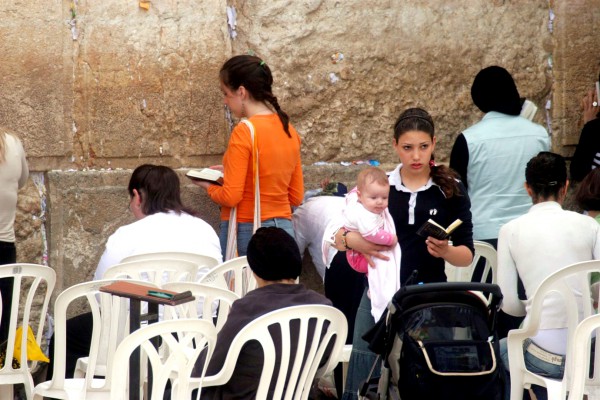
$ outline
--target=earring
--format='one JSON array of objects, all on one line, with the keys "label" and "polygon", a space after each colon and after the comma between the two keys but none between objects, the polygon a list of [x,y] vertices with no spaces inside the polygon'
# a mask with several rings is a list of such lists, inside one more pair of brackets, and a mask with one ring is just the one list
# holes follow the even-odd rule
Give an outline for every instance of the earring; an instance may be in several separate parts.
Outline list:
[{"label": "earring", "polygon": [[246,103],[242,102],[241,107],[241,114],[242,118],[245,118],[246,117],[246,113],[245,104]]},{"label": "earring", "polygon": [[429,162],[429,164],[430,168],[434,167],[436,165],[434,160],[432,158]]}]

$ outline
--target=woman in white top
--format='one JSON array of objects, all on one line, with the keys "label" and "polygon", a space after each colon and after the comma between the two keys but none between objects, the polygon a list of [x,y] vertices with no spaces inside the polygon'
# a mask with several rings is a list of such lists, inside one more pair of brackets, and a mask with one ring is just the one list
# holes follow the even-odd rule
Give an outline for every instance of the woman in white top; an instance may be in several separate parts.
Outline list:
[{"label": "woman in white top", "polygon": [[[16,263],[16,254],[14,224],[17,205],[17,191],[24,186],[28,179],[29,173],[25,152],[19,138],[0,128],[0,254],[0,265]],[[11,310],[13,278],[0,279],[0,294],[2,298],[4,310]],[[0,342],[4,342],[8,335],[8,324],[10,317],[10,312],[4,311],[0,323]]]},{"label": "woman in white top", "polygon": [[[600,259],[600,226],[593,218],[575,212],[563,210],[561,206],[566,194],[568,185],[566,163],[562,156],[548,152],[541,152],[528,162],[525,172],[525,187],[534,204],[527,213],[507,223],[500,229],[498,245],[498,283],[504,296],[501,310],[510,315],[527,317],[533,295],[545,278],[568,265],[578,262]],[[538,373],[542,373],[551,378],[561,379],[564,372],[564,365],[550,363],[540,358],[530,349],[531,345],[561,358],[566,354],[567,340],[566,317],[565,304],[552,297],[544,299],[540,329],[524,350],[524,357],[527,368]],[[546,390],[534,385],[533,389],[538,400],[547,398]],[[505,338],[500,343],[503,360],[508,370]],[[576,294],[581,291],[572,283],[566,282]],[[506,396],[510,394],[508,389]]]},{"label": "woman in white top", "polygon": [[[102,279],[105,271],[128,256],[152,252],[185,252],[208,255],[221,261],[221,251],[218,237],[215,231],[208,223],[194,216],[192,211],[183,206],[180,195],[180,182],[176,173],[170,167],[146,164],[136,168],[131,177],[128,187],[130,199],[130,209],[136,219],[133,223],[121,227],[109,238],[93,279]],[[91,313],[85,313],[67,320],[67,340],[65,377],[73,377],[77,359],[88,355],[90,346],[93,321]],[[50,343],[50,355],[54,352],[54,339]],[[50,377],[54,366],[50,363],[47,376]]]}]

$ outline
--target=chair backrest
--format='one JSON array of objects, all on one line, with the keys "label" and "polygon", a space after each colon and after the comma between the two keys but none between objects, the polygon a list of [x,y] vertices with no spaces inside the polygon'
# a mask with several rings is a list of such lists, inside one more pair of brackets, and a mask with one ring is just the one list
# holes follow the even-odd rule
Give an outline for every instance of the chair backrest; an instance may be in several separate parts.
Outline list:
[{"label": "chair backrest", "polygon": [[[480,260],[485,260],[481,276],[478,280],[484,283],[497,283],[497,253],[495,248],[488,243],[480,241],[474,241],[474,247],[475,251],[472,263],[466,267],[457,267],[448,263],[445,264],[445,271],[448,281],[453,282],[469,282],[473,281],[473,275]],[[491,282],[486,281],[491,273]]]},{"label": "chair backrest", "polygon": [[[526,370],[523,354],[523,343],[525,339],[535,336],[540,328],[542,310],[544,309],[544,300],[549,296],[563,305],[567,320],[566,327],[568,331],[566,364],[563,379],[559,381],[554,380],[556,387],[553,391],[559,390],[561,398],[565,398],[567,385],[573,370],[573,357],[570,357],[569,352],[572,348],[575,329],[581,320],[596,313],[592,303],[590,280],[591,273],[600,271],[600,259],[572,264],[548,276],[540,285],[531,298],[531,303],[526,320],[520,329],[511,330],[508,335],[508,353],[510,362],[511,390],[511,398],[520,399],[524,385],[535,384],[547,387],[549,384],[549,380]],[[594,379],[599,382],[600,373],[595,373]]]},{"label": "chair backrest", "polygon": [[213,322],[218,330],[220,330],[227,318],[230,309],[234,301],[240,298],[238,295],[231,291],[199,283],[191,282],[171,282],[163,285],[163,289],[178,292],[191,291],[196,301],[169,307],[165,307],[164,312],[165,319],[172,319],[191,318],[196,319],[201,318]]},{"label": "chair backrest", "polygon": [[[67,318],[69,306],[78,300],[85,300],[91,311],[93,322],[90,350],[85,377],[85,384],[81,387],[82,395],[88,392],[108,392],[110,388],[110,376],[107,372],[112,368],[114,355],[118,344],[129,332],[128,299],[101,292],[100,288],[118,281],[121,279],[106,279],[77,284],[66,289],[56,297],[54,310],[55,314],[55,349],[53,357],[54,373],[51,381],[47,389],[51,391],[65,389],[65,379],[67,328]],[[98,379],[94,380],[94,375],[106,375],[107,380],[98,385]],[[36,394],[44,395],[40,391],[37,386]],[[148,282],[132,281],[138,283],[148,285]],[[97,373],[100,367],[102,373]]]},{"label": "chair backrest", "polygon": [[589,377],[590,357],[590,352],[592,344],[591,338],[595,335],[595,356],[593,361],[594,369],[594,378],[599,374],[597,372],[599,355],[598,343],[600,340],[600,315],[597,314],[584,319],[576,328],[573,338],[571,353],[573,369],[568,387],[568,396],[569,400],[583,400],[586,393],[588,399],[597,398],[600,393],[600,387],[597,380]]},{"label": "chair backrest", "polygon": [[219,260],[211,256],[200,254],[185,252],[154,252],[152,253],[146,253],[130,256],[123,259],[121,263],[136,261],[141,261],[161,259],[172,259],[190,261],[196,263],[198,266],[198,274],[196,280],[200,279],[212,268],[219,264]]},{"label": "chair backrest", "polygon": [[205,284],[233,291],[242,298],[247,292],[256,288],[256,280],[248,264],[246,256],[242,256],[227,261],[218,265],[209,271],[199,282]]},{"label": "chair backrest", "polygon": [[109,267],[104,274],[103,279],[110,279],[127,278],[150,282],[160,287],[166,282],[183,281],[194,281],[197,275],[198,266],[195,262],[176,259],[153,259],[151,260],[144,260],[122,263]]},{"label": "chair backrest", "polygon": [[[40,346],[43,335],[43,330],[49,302],[56,282],[56,275],[54,269],[43,265],[18,263],[20,264],[9,264],[0,266],[0,278],[13,278],[13,291],[6,353],[4,366],[0,370],[0,385],[12,385],[16,383],[23,383],[29,400],[33,389],[33,382],[30,372],[37,364],[37,362],[27,362],[27,340],[28,326],[32,329],[38,346]],[[17,338],[21,343],[21,354],[17,358],[20,363],[20,367],[15,369],[11,362],[14,356],[14,346],[16,335],[16,328],[23,326],[21,338]],[[0,301],[0,316],[4,311]]]},{"label": "chair backrest", "polygon": [[[202,381],[209,360],[212,355],[217,336],[216,328],[209,321],[193,319],[180,319],[160,322],[145,326],[130,334],[118,345],[113,362],[121,367],[112,369],[111,390],[110,399],[115,400],[124,400],[129,398],[128,389],[129,360],[135,350],[139,348],[152,373],[151,395],[150,400],[162,400],[167,381],[172,380],[171,399],[189,399],[191,374],[200,355],[205,353],[201,377],[194,378],[194,382]],[[159,352],[152,340],[159,337],[162,348],[167,347],[167,352]],[[143,391],[143,387],[130,389]]]},{"label": "chair backrest", "polygon": [[[348,328],[346,319],[342,312],[333,307],[322,305],[302,305],[280,309],[261,316],[248,324],[237,334],[230,346],[224,366],[217,374],[204,377],[204,387],[226,384],[231,378],[239,355],[244,345],[249,341],[259,341],[264,353],[264,362],[256,397],[258,399],[272,398],[281,399],[307,399],[314,379],[320,377],[334,368],[340,359],[345,342]],[[275,344],[269,329],[277,329],[281,334],[281,344]],[[276,349],[281,345],[280,368],[275,371]],[[268,393],[270,385],[274,378],[276,383],[273,394]],[[291,341],[296,336],[297,342]],[[289,380],[285,378],[289,372]],[[325,354],[330,347],[330,353]],[[292,334],[297,330],[298,335]],[[289,360],[294,360],[292,365]]]}]

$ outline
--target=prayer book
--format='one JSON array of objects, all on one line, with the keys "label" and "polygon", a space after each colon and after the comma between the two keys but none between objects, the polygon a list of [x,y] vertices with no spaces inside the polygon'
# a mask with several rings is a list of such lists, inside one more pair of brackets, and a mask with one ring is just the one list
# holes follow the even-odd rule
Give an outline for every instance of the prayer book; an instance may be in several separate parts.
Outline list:
[{"label": "prayer book", "polygon": [[421,236],[426,237],[430,236],[435,238],[441,240],[447,239],[450,235],[456,228],[462,224],[462,221],[459,219],[456,220],[446,228],[443,227],[430,218],[417,230],[417,234]]},{"label": "prayer book", "polygon": [[207,168],[201,169],[192,169],[185,175],[189,178],[193,180],[197,180],[206,181],[215,184],[219,185],[223,185],[223,173],[219,170]]}]

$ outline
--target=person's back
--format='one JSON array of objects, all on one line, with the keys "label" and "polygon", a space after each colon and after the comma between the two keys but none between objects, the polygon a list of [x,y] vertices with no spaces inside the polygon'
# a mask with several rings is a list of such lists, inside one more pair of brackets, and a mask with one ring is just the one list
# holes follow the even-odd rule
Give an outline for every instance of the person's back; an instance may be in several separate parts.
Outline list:
[{"label": "person's back", "polygon": [[528,161],[539,152],[549,150],[550,138],[543,127],[520,116],[511,116],[493,111],[486,114],[480,122],[467,129],[463,133],[469,149],[469,165],[467,173],[468,191],[472,206],[474,239],[497,239],[499,228],[505,223],[527,212],[532,203],[524,188],[522,176]]},{"label": "person's back", "polygon": [[183,252],[207,255],[221,261],[221,250],[216,232],[210,225],[201,219],[184,212],[179,213],[172,211],[152,214],[130,224],[118,228],[114,234],[110,236],[106,244],[106,249],[101,258],[94,279],[101,279],[106,269],[113,265],[120,263],[126,257],[141,254],[159,252]]},{"label": "person's back", "polygon": [[[275,227],[258,229],[249,242],[247,255],[249,265],[257,279],[258,287],[242,298],[234,302],[225,324],[218,335],[217,342],[205,376],[213,375],[220,371],[227,357],[230,345],[239,331],[253,320],[269,312],[286,307],[309,304],[331,305],[330,301],[323,296],[294,282],[300,273],[302,265],[301,256],[294,239],[283,230]],[[226,385],[202,388],[202,399],[255,399],[263,364],[263,354],[261,346],[256,342],[249,342],[242,348],[232,376]],[[274,341],[281,340],[274,335]],[[199,370],[192,374],[199,375]]]},{"label": "person's back", "polygon": [[[526,168],[526,188],[534,204],[527,213],[506,224],[501,228],[498,240],[498,283],[504,296],[501,310],[510,315],[529,317],[532,298],[543,281],[553,273],[571,264],[600,258],[600,226],[593,218],[562,209],[561,205],[566,195],[568,185],[566,164],[562,156],[547,152],[542,152],[529,161]],[[530,338],[531,342],[523,349],[528,369],[535,364],[535,372],[559,380],[564,374],[564,356],[567,350],[567,313],[562,297],[555,293],[544,298],[540,326],[536,335]],[[581,301],[585,301],[577,281],[565,280],[566,284]],[[500,343],[506,369],[510,361],[507,354],[506,339]],[[546,398],[544,390],[534,387],[537,398],[541,400]],[[529,349],[533,345],[536,351]]]}]

